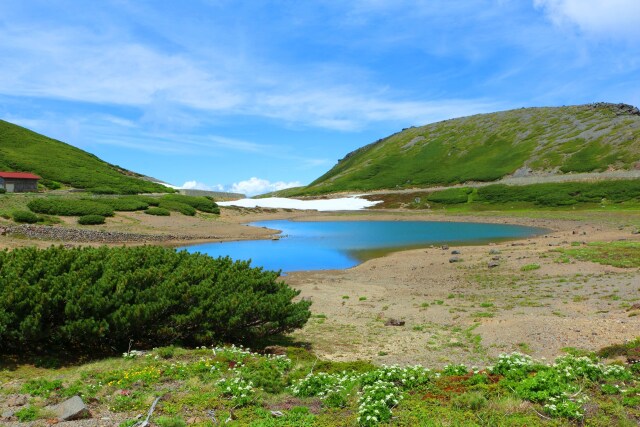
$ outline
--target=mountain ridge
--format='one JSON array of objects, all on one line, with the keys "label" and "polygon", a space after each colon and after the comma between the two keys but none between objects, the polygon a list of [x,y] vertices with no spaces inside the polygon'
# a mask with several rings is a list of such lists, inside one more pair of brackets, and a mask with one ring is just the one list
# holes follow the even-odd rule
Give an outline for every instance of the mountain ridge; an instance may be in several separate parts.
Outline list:
[{"label": "mountain ridge", "polygon": [[386,189],[423,188],[439,185],[454,185],[472,181],[489,182],[504,178],[541,174],[562,174],[637,169],[640,164],[640,109],[627,104],[594,103],[582,105],[559,107],[531,107],[450,119],[417,127],[411,127],[361,147],[347,154],[331,169],[307,186],[289,191],[287,195],[308,195],[350,191],[369,191]]}]

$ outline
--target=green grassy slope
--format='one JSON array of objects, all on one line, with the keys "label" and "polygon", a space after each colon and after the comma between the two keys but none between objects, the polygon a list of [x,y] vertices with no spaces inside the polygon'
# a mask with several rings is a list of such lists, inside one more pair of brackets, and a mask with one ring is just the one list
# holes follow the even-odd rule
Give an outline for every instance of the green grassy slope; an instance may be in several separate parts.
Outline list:
[{"label": "green grassy slope", "polygon": [[148,192],[172,192],[167,187],[140,179],[136,174],[105,162],[91,154],[62,142],[47,137],[11,123],[0,120],[0,170],[7,171],[23,171],[35,173],[45,179],[61,183],[70,187],[86,189],[93,192],[130,194]]},{"label": "green grassy slope", "polygon": [[529,108],[465,117],[407,129],[350,153],[328,172],[304,188],[292,191],[298,194],[316,194],[342,191],[386,189],[443,185],[472,181],[493,181],[514,173],[521,168],[558,173],[581,172],[600,172],[609,168],[630,169],[640,160],[640,111],[629,105],[600,103],[578,106],[547,108]]}]

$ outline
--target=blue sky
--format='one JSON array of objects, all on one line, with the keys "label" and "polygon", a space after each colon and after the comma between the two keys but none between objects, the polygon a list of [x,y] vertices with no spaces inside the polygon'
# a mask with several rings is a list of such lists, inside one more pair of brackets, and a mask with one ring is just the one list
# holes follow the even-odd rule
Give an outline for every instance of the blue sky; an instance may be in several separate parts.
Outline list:
[{"label": "blue sky", "polygon": [[521,107],[569,105],[601,101],[640,104],[640,0],[465,0],[237,1],[225,0],[156,1],[4,0],[0,4],[0,117],[89,151],[110,162],[178,185],[258,193],[289,185],[310,183],[352,150],[405,128],[460,116]]}]

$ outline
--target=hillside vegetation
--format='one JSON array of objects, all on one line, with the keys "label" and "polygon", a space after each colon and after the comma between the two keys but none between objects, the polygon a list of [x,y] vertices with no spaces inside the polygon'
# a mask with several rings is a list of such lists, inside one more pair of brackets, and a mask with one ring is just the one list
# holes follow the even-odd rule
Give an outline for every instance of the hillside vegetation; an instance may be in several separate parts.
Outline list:
[{"label": "hillside vegetation", "polygon": [[640,158],[640,110],[629,105],[599,103],[590,105],[548,108],[528,108],[460,118],[407,129],[350,153],[329,171],[306,187],[289,190],[286,195],[318,194],[343,191],[363,191],[448,185],[473,181],[493,181],[511,175],[521,176],[539,172],[562,174],[584,172],[601,172],[610,169],[633,169]]},{"label": "hillside vegetation", "polygon": [[162,185],[140,179],[139,175],[108,163],[91,154],[62,142],[50,138],[14,124],[0,120],[0,170],[7,171],[22,171],[34,173],[42,177],[41,183],[53,189],[59,188],[60,184],[71,187],[83,189],[96,193],[109,194],[129,194],[163,192],[173,192],[173,190]]}]

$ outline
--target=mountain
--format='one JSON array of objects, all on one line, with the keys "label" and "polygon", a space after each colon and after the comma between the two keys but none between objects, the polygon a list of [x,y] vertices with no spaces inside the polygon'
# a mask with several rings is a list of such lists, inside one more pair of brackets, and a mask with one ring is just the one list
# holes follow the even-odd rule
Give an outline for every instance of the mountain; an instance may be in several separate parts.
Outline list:
[{"label": "mountain", "polygon": [[58,188],[60,184],[75,188],[84,189],[97,193],[129,194],[155,192],[171,192],[174,191],[162,185],[141,179],[142,175],[138,174],[108,163],[91,154],[62,142],[50,138],[14,124],[0,120],[0,170],[7,171],[22,171],[35,173],[43,178],[42,183],[50,188]]},{"label": "mountain", "polygon": [[595,103],[586,105],[561,107],[527,108],[453,119],[418,127],[412,127],[349,153],[330,170],[306,187],[290,190],[288,195],[319,194],[331,192],[423,187],[454,184],[472,181],[493,181],[509,176],[517,176],[595,172],[610,170],[631,170],[640,164],[640,109],[624,104]]}]

